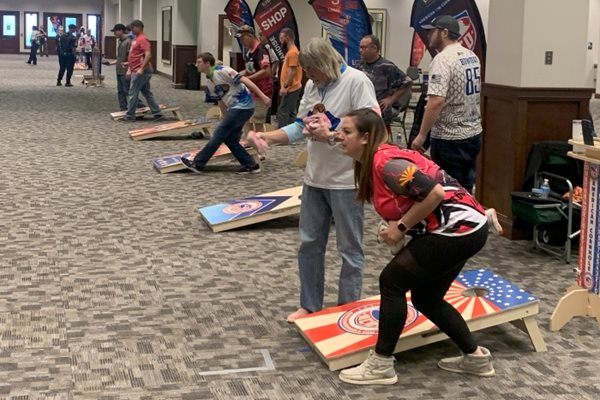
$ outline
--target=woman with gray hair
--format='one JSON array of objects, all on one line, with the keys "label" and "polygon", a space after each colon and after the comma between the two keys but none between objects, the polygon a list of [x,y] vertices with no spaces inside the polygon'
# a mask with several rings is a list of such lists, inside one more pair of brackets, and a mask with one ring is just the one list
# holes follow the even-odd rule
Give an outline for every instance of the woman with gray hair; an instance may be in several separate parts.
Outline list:
[{"label": "woman with gray hair", "polygon": [[259,152],[264,154],[272,144],[287,144],[308,137],[308,157],[305,172],[300,215],[299,230],[301,243],[298,254],[299,271],[301,287],[300,308],[288,316],[287,321],[291,324],[296,318],[323,309],[325,264],[325,253],[331,221],[335,221],[337,248],[342,260],[337,304],[343,304],[358,300],[361,296],[364,259],[362,248],[363,220],[363,207],[355,201],[356,192],[354,184],[352,159],[344,155],[335,141],[335,131],[343,117],[353,109],[370,108],[380,112],[373,85],[365,74],[347,65],[329,42],[321,38],[313,38],[301,49],[299,61],[309,80],[306,85],[298,113],[299,118],[293,123],[277,130],[268,132],[250,132],[248,137]]}]

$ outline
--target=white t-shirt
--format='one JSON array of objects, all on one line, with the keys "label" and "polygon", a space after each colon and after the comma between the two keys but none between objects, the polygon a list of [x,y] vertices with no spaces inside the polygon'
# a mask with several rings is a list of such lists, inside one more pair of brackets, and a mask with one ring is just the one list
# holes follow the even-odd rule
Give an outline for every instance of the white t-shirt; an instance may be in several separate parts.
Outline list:
[{"label": "white t-shirt", "polygon": [[[379,108],[372,82],[364,73],[348,66],[343,65],[341,77],[321,90],[311,80],[307,82],[298,113],[298,118],[303,118],[309,114],[317,104],[322,103],[336,122],[351,111],[362,108],[371,108],[379,112]],[[308,157],[304,178],[304,182],[311,186],[326,189],[355,189],[354,179],[353,160],[341,151],[339,144],[332,146],[326,143],[309,140],[307,145]],[[338,126],[332,126],[332,129],[338,129]]]},{"label": "white t-shirt", "polygon": [[458,42],[445,47],[443,51],[436,55],[430,64],[430,76],[428,90],[428,95],[433,95],[445,97],[445,103],[438,119],[434,124],[431,130],[431,138],[447,140],[463,140],[477,135],[482,132],[480,109],[481,70],[480,62],[476,54]]},{"label": "white t-shirt", "polygon": [[206,102],[214,102],[222,100],[228,109],[254,109],[254,104],[250,92],[241,81],[241,75],[233,69],[227,66],[218,65],[214,67],[213,74],[208,80],[206,91]]}]

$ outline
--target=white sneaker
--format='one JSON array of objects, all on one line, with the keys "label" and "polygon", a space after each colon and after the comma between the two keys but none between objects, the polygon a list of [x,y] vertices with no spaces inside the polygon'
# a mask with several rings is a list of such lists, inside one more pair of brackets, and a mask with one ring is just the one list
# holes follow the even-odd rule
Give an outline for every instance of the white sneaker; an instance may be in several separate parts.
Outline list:
[{"label": "white sneaker", "polygon": [[395,384],[398,379],[394,367],[394,360],[393,356],[387,357],[376,354],[374,350],[371,350],[367,359],[361,364],[355,367],[343,370],[339,375],[340,380],[347,383],[358,385],[366,385],[375,384],[388,385]]},{"label": "white sneaker", "polygon": [[483,352],[483,355],[478,355],[468,354],[456,357],[445,358],[439,361],[438,364],[439,368],[443,369],[450,372],[471,374],[486,377],[495,375],[495,371],[493,365],[491,352],[486,348],[480,347]]},{"label": "white sneaker", "polygon": [[499,235],[503,235],[503,229],[497,218],[497,213],[495,209],[494,208],[490,208],[485,210],[485,213],[487,218],[489,229],[493,231],[497,234]]}]

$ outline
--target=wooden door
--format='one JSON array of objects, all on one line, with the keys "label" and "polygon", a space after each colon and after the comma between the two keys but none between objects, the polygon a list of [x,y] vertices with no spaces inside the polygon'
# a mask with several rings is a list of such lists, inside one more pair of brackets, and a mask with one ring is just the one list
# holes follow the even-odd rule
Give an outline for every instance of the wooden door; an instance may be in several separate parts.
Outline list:
[{"label": "wooden door", "polygon": [[19,53],[20,49],[19,34],[20,30],[19,25],[19,11],[0,11],[0,53]]}]

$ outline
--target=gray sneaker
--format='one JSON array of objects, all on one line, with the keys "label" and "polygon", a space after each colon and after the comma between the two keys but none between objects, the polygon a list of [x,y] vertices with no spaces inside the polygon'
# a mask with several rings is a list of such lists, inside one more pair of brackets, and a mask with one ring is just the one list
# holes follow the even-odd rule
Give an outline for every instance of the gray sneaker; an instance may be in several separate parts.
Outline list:
[{"label": "gray sneaker", "polygon": [[358,385],[367,385],[374,384],[389,385],[397,383],[397,376],[394,367],[394,357],[389,357],[381,356],[375,353],[375,351],[371,350],[367,359],[361,364],[355,367],[341,371],[339,375],[340,380],[347,383]]},{"label": "gray sneaker", "polygon": [[459,373],[464,373],[487,377],[495,375],[495,372],[492,361],[493,358],[489,350],[483,347],[480,347],[484,354],[485,355],[476,355],[468,354],[457,357],[444,358],[437,363],[439,367],[447,371]]}]

